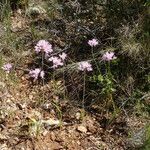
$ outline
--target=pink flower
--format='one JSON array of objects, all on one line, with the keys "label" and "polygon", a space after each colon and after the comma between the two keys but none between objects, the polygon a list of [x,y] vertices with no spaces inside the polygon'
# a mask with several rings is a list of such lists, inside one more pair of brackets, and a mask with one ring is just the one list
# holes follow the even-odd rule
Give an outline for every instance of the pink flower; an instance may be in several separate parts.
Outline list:
[{"label": "pink flower", "polygon": [[82,61],[84,62],[79,62],[78,65],[78,69],[82,71],[87,71],[85,70],[89,71],[92,71],[93,69],[92,70],[92,65],[88,62],[86,61]]},{"label": "pink flower", "polygon": [[103,53],[102,60],[106,61],[110,61],[116,59],[117,58],[114,53],[115,52],[106,52],[104,55]]},{"label": "pink flower", "polygon": [[39,74],[41,71],[41,69],[37,68],[34,70],[30,70],[29,75],[36,80],[38,79]]},{"label": "pink flower", "polygon": [[29,71],[29,75],[36,80],[37,80],[39,76],[42,78],[44,78],[45,73],[44,72],[43,70],[42,72],[40,68],[35,68],[37,69],[31,70]]},{"label": "pink flower", "polygon": [[52,52],[53,52],[52,46],[48,41],[44,40],[40,40],[35,47],[35,51],[38,53],[42,51],[43,51],[47,54],[51,53]]},{"label": "pink flower", "polygon": [[53,56],[49,58],[50,59],[48,60],[53,62],[53,68],[57,68],[59,66],[63,66],[63,63],[61,59],[57,57],[53,57]]},{"label": "pink flower", "polygon": [[59,56],[64,62],[65,58],[66,60],[67,54],[63,52],[62,54],[59,54]]},{"label": "pink flower", "polygon": [[94,47],[98,45],[98,40],[96,39],[91,39],[93,40],[89,40],[88,43],[91,47]]},{"label": "pink flower", "polygon": [[8,63],[4,65],[3,64],[2,69],[8,73],[9,73],[12,68],[12,64]]},{"label": "pink flower", "polygon": [[40,72],[40,77],[43,79],[45,75],[45,72],[43,71]]}]

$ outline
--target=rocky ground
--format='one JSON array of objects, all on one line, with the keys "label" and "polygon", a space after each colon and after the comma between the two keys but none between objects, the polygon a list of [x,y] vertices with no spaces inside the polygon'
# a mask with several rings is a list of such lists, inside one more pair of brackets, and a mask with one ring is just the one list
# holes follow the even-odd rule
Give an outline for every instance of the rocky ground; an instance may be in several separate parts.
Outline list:
[{"label": "rocky ground", "polygon": [[[137,129],[141,129],[141,127],[145,125],[146,121],[140,121],[136,117],[119,115],[118,117],[114,118],[110,118],[110,113],[104,116],[97,112],[96,108],[91,109],[91,112],[84,112],[81,108],[75,107],[67,100],[63,100],[56,96],[53,96],[51,100],[47,100],[46,103],[42,103],[39,98],[41,98],[39,94],[41,90],[45,88],[49,90],[50,83],[48,83],[42,87],[38,86],[30,87],[30,84],[22,77],[21,83],[17,83],[17,86],[9,85],[8,86],[7,81],[0,81],[1,88],[0,113],[0,149],[4,150],[58,150],[62,149],[63,150],[99,150],[97,149],[106,150],[122,150],[129,149],[128,145],[134,145],[134,138],[129,140],[129,131]],[[142,142],[142,138],[139,142],[139,146]]]}]

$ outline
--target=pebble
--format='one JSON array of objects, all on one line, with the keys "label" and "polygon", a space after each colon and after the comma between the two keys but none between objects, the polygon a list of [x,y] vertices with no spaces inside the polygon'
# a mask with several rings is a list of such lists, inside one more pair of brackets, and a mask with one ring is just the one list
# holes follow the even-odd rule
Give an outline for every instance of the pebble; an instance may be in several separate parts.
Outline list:
[{"label": "pebble", "polygon": [[87,132],[87,128],[85,126],[81,125],[77,127],[77,130],[83,133],[86,133]]}]

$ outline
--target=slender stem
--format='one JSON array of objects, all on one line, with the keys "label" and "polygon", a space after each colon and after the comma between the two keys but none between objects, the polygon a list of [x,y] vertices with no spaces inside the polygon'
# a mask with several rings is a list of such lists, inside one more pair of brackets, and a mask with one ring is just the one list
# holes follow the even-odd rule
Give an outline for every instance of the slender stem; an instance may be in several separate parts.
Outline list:
[{"label": "slender stem", "polygon": [[81,119],[82,117],[82,120],[85,115],[85,104],[84,106],[85,102],[85,79],[86,71],[84,71],[83,80],[83,91],[82,104],[82,108],[83,110],[81,112]]},{"label": "slender stem", "polygon": [[51,103],[56,107],[56,108],[59,114],[60,126],[62,125],[62,113],[58,105],[54,102]]},{"label": "slender stem", "polygon": [[[65,68],[63,71],[63,82],[64,92],[63,93],[65,101],[66,99],[66,93],[65,80]],[[64,63],[65,63],[65,62],[64,61]]]},{"label": "slender stem", "polygon": [[116,106],[112,96],[112,94],[110,94],[110,98],[113,106],[114,111],[116,114]]},{"label": "slender stem", "polygon": [[[42,52],[42,68],[41,68],[43,71],[44,67],[44,52]],[[43,89],[42,98],[44,102],[44,91]],[[44,77],[42,80],[42,84],[44,87]]]},{"label": "slender stem", "polygon": [[85,107],[84,105],[85,101],[85,80],[86,72],[84,70],[83,81],[83,92],[82,105],[83,110]]},{"label": "slender stem", "polygon": [[42,69],[43,71],[44,63],[44,52],[42,52]]},{"label": "slender stem", "polygon": [[100,70],[95,58],[94,53],[94,47],[92,47],[92,56],[97,68],[97,69],[99,72],[100,74]]},{"label": "slender stem", "polygon": [[[107,76],[111,81],[112,82],[113,82],[113,80],[110,66],[110,62],[108,62],[107,67]],[[110,93],[110,99],[113,106],[114,112],[116,112],[116,106],[112,96],[112,93]],[[111,87],[112,89],[112,84],[111,85],[110,89]],[[110,92],[111,92],[111,91],[110,90]]]}]

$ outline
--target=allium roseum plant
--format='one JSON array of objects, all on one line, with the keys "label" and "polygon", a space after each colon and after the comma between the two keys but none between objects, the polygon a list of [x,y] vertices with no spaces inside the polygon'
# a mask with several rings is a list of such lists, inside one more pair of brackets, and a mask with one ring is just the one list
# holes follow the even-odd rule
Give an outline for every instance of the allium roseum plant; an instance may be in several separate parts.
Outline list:
[{"label": "allium roseum plant", "polygon": [[45,73],[43,70],[40,72],[40,76],[43,80],[44,79]]},{"label": "allium roseum plant", "polygon": [[45,40],[41,40],[36,44],[35,49],[36,54],[37,53],[42,52],[46,52],[44,53],[49,54],[53,52],[52,45],[47,41]]},{"label": "allium roseum plant", "polygon": [[59,54],[59,56],[64,62],[65,58],[66,60],[67,54],[63,52],[62,54]]},{"label": "allium roseum plant", "polygon": [[94,39],[90,40],[87,42],[90,47],[91,45],[91,53],[93,58],[93,62],[94,61],[97,68],[98,71],[99,69],[99,73],[100,72],[98,64],[95,58],[94,51],[94,47],[96,47],[99,43],[97,39],[93,38]]},{"label": "allium roseum plant", "polygon": [[63,62],[59,57],[53,56],[51,57],[47,60],[52,61],[53,65],[52,68],[58,68],[59,66],[63,66],[64,63]]},{"label": "allium roseum plant", "polygon": [[[78,70],[83,71],[84,72],[83,79],[83,92],[82,105],[83,110],[84,109],[85,97],[85,89],[86,85],[85,87],[85,81],[86,71],[88,71],[88,72],[93,70],[92,65],[87,61],[81,61],[83,62],[79,62],[78,65]],[[84,114],[81,115],[84,116]]]},{"label": "allium roseum plant", "polygon": [[45,63],[50,65],[48,67],[48,68],[55,69],[64,65],[64,62],[67,56],[67,54],[65,52],[61,53],[54,53],[54,49],[53,51],[52,46],[48,41],[44,40],[39,40],[41,41],[38,41],[35,47],[35,51],[38,55],[38,59],[40,55],[41,59],[41,63],[39,68],[31,69],[29,72],[29,76],[33,78],[35,79],[33,80],[37,80],[40,76],[43,80],[45,76],[45,72],[44,69]]},{"label": "allium roseum plant", "polygon": [[94,47],[98,45],[98,40],[96,39],[91,39],[93,40],[89,40],[88,43],[91,47]]},{"label": "allium roseum plant", "polygon": [[8,63],[4,65],[3,64],[2,69],[8,73],[10,73],[10,72],[12,68],[12,64]]},{"label": "allium roseum plant", "polygon": [[116,59],[117,58],[114,53],[115,52],[106,52],[104,55],[103,53],[102,60],[106,61],[110,61]]},{"label": "allium roseum plant", "polygon": [[[107,52],[104,54],[103,55],[101,59],[106,63],[106,72],[103,78],[103,86],[104,86],[102,90],[102,93],[105,94],[108,100],[113,107],[114,108],[114,112],[116,112],[116,107],[115,103],[113,99],[113,96],[112,96],[115,91],[114,84],[114,80],[113,75],[111,71],[111,61],[117,59],[117,57],[116,57],[114,52]],[[109,103],[108,101],[107,103]]]},{"label": "allium roseum plant", "polygon": [[43,71],[39,68],[35,68],[37,69],[31,70],[29,72],[30,77],[34,78],[34,80],[37,80],[39,76],[42,78],[44,78],[44,73],[45,75],[44,71]]},{"label": "allium roseum plant", "polygon": [[81,71],[92,71],[93,70],[92,66],[89,62],[85,61],[81,62],[79,62],[78,65],[78,69]]}]

